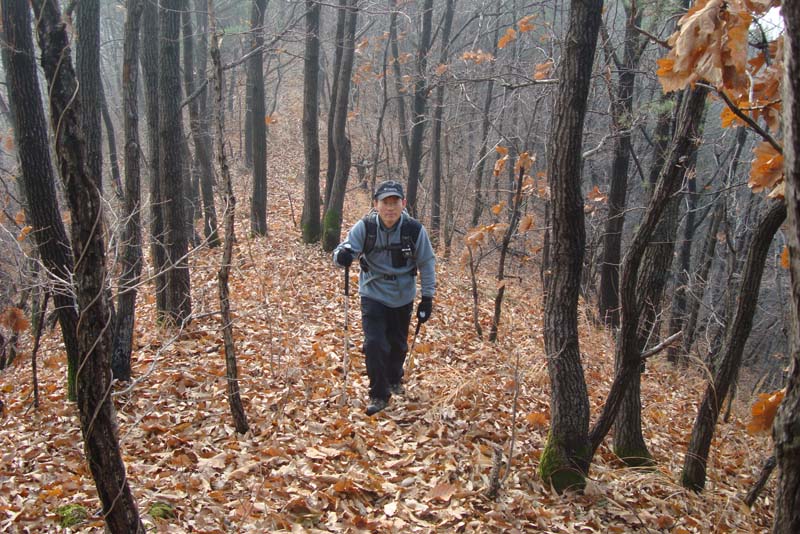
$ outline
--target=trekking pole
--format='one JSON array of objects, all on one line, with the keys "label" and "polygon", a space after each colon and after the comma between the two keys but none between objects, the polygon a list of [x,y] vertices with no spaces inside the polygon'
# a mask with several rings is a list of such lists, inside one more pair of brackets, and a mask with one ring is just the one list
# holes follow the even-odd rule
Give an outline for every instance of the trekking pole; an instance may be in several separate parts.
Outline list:
[{"label": "trekking pole", "polygon": [[411,345],[408,352],[408,368],[409,374],[413,370],[414,366],[414,355],[413,351],[416,344],[417,338],[420,331],[421,323],[418,319],[415,330]]},{"label": "trekking pole", "polygon": [[349,281],[349,266],[346,266],[344,272],[344,350],[343,365],[344,369],[343,374],[343,386],[342,397],[343,401],[346,401],[347,395],[347,385],[349,362]]}]

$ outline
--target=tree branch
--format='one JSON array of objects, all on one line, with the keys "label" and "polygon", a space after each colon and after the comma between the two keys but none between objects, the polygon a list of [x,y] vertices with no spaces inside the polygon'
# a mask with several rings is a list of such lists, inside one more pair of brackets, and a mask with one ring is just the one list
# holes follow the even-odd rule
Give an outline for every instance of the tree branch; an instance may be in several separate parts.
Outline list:
[{"label": "tree branch", "polygon": [[746,114],[722,91],[713,86],[709,86],[715,91],[735,115],[749,126],[775,149],[779,154],[783,155],[783,148],[772,136],[772,135]]}]

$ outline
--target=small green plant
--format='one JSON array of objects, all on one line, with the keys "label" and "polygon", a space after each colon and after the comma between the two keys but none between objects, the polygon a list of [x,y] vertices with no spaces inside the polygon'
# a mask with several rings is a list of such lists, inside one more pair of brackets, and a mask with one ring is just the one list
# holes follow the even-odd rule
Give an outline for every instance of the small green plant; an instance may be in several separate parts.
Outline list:
[{"label": "small green plant", "polygon": [[71,527],[79,524],[87,520],[89,516],[87,509],[83,506],[78,504],[70,504],[58,508],[56,512],[59,517],[59,525],[63,527]]},{"label": "small green plant", "polygon": [[175,510],[173,506],[167,503],[158,501],[151,505],[149,510],[149,514],[154,518],[159,519],[171,519],[175,517]]}]

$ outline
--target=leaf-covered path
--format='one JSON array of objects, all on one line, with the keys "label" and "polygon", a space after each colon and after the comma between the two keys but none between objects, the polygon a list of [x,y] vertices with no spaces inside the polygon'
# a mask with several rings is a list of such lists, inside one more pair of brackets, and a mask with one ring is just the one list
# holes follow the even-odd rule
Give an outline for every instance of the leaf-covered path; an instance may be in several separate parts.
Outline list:
[{"label": "leaf-covered path", "polygon": [[[498,344],[481,342],[473,331],[469,273],[455,258],[438,264],[438,287],[433,319],[422,328],[407,374],[407,393],[372,419],[362,414],[367,390],[356,295],[350,297],[350,378],[346,404],[341,400],[344,310],[342,273],[318,247],[302,245],[298,226],[302,190],[295,172],[274,168],[270,186],[269,238],[250,239],[241,207],[231,290],[242,394],[252,431],[241,437],[232,428],[226,398],[216,282],[220,250],[201,249],[192,256],[192,281],[197,319],[181,333],[155,325],[152,289],[146,285],[140,295],[134,352],[134,385],[118,384],[115,390],[122,444],[130,482],[147,525],[157,532],[688,532],[767,532],[771,519],[771,484],[751,512],[739,498],[754,480],[770,445],[767,437],[748,437],[744,409],[719,426],[710,462],[707,492],[696,496],[676,483],[704,377],[699,373],[678,373],[657,357],[649,364],[642,384],[645,436],[659,465],[653,470],[626,470],[601,446],[586,493],[557,496],[544,487],[536,472],[546,435],[549,389],[541,334],[542,308],[536,268],[516,265],[520,279],[510,279]],[[0,374],[0,395],[6,407],[0,423],[0,530],[7,532],[59,532],[57,508],[70,503],[85,505],[92,516],[70,531],[103,532],[98,501],[83,455],[76,408],[64,401],[64,351],[56,329],[48,333],[40,357],[41,408],[33,411],[28,339],[13,367]],[[594,415],[612,379],[613,343],[609,335],[582,322],[582,349]],[[481,280],[481,320],[488,326],[495,286],[488,273]],[[354,222],[369,205],[366,193],[353,191],[348,196],[348,223]],[[159,501],[174,507],[174,518],[154,519],[148,512]],[[496,499],[486,496],[493,477],[503,482]],[[514,443],[511,467],[505,465]]]}]

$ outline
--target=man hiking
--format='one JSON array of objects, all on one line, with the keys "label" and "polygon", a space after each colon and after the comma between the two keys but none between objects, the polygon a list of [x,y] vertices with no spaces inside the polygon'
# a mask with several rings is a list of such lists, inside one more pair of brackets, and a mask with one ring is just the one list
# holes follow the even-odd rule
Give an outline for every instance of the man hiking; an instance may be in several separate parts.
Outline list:
[{"label": "man hiking", "polygon": [[408,349],[408,332],[416,290],[416,281],[418,272],[421,285],[421,299],[417,307],[417,318],[420,324],[430,319],[435,288],[435,263],[434,252],[425,228],[405,211],[406,203],[402,185],[396,181],[391,180],[380,183],[373,196],[373,210],[350,229],[345,240],[333,251],[334,264],[348,268],[358,256],[360,266],[359,289],[364,337],[363,349],[369,381],[369,402],[365,413],[371,416],[387,407],[391,394],[403,394],[403,367]]}]

